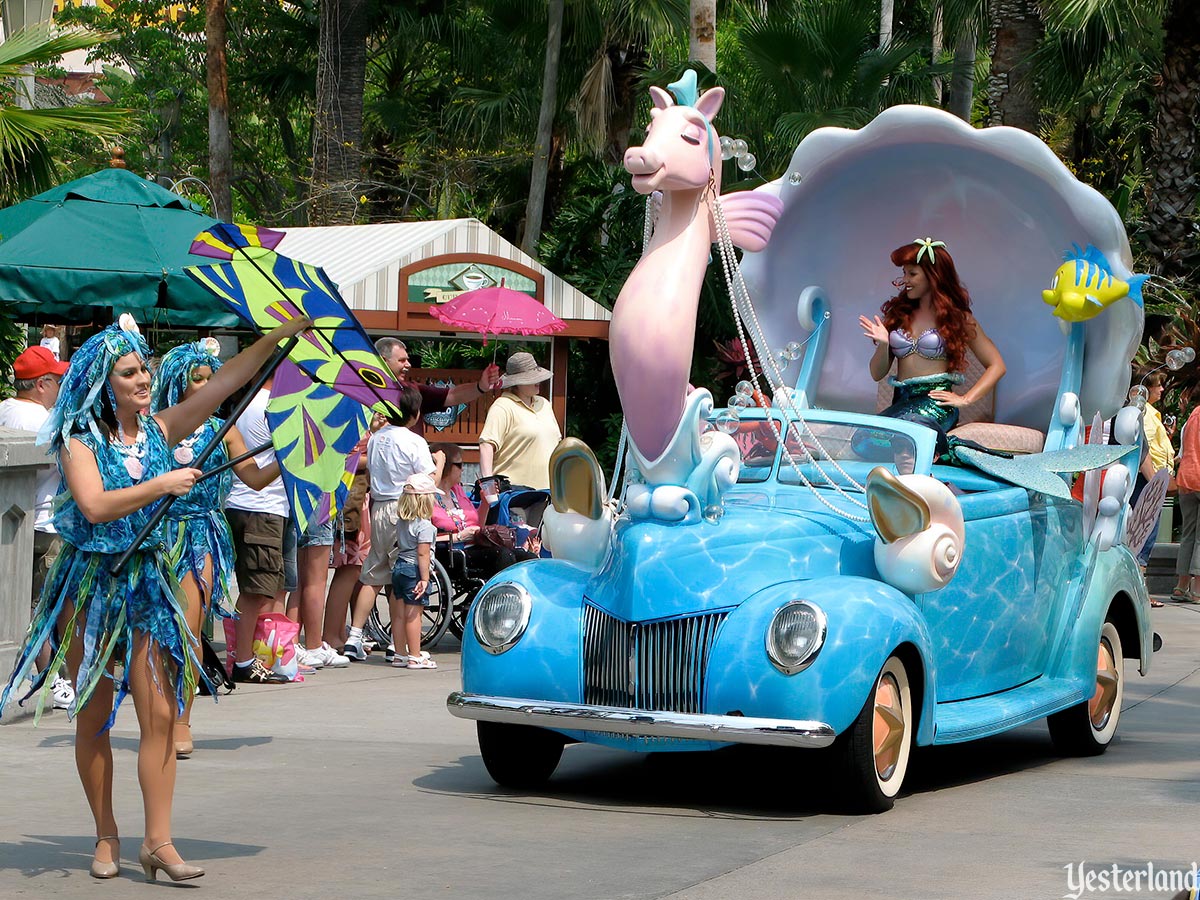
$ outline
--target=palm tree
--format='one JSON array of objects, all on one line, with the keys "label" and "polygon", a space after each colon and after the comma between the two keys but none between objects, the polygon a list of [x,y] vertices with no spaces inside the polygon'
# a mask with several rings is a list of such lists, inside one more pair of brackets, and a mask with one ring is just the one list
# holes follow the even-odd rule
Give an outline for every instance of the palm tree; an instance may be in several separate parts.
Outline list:
[{"label": "palm tree", "polygon": [[522,251],[534,256],[541,234],[543,213],[550,158],[554,116],[557,106],[557,92],[565,1],[561,0],[548,0],[548,24],[539,118],[535,140],[530,189],[526,207],[525,226],[521,244]]},{"label": "palm tree", "polygon": [[125,110],[87,106],[60,108],[21,109],[14,105],[13,87],[23,67],[52,65],[66,52],[92,47],[109,39],[110,35],[76,29],[58,30],[47,23],[28,28],[0,43],[0,84],[4,85],[0,103],[0,204],[9,204],[51,186],[55,181],[56,167],[50,151],[50,142],[57,136],[67,133],[103,138],[120,135],[128,123]]},{"label": "palm tree", "polygon": [[1032,60],[1044,34],[1039,0],[988,0],[991,23],[991,72],[988,80],[989,124],[1013,126],[1038,134],[1039,108]]},{"label": "palm tree", "polygon": [[689,55],[689,59],[699,62],[715,74],[717,61],[716,44],[716,0],[690,0]]},{"label": "palm tree", "polygon": [[213,193],[216,219],[232,222],[232,148],[229,119],[228,74],[226,56],[226,37],[227,29],[226,0],[206,0],[206,76],[209,106],[209,186]]},{"label": "palm tree", "polygon": [[362,175],[363,104],[367,59],[367,38],[370,27],[370,0],[325,0],[319,4],[320,24],[315,113],[313,127],[313,169],[309,225],[351,224],[355,218]]},{"label": "palm tree", "polygon": [[783,163],[799,139],[821,126],[862,127],[887,106],[905,102],[931,102],[933,68],[922,57],[928,43],[897,31],[885,47],[878,46],[878,0],[798,0],[791,4],[773,4],[766,15],[750,11],[737,28],[739,42],[721,62],[730,98],[728,113],[722,111],[722,132],[744,136],[753,146],[762,172],[770,171]]},{"label": "palm tree", "polygon": [[1159,80],[1155,82],[1155,138],[1151,146],[1149,200],[1147,204],[1145,235],[1149,249],[1159,259],[1163,274],[1194,277],[1200,269],[1200,243],[1196,238],[1198,186],[1200,182],[1200,142],[1196,122],[1200,107],[1200,17],[1190,0],[1172,0],[1164,25],[1163,60]]}]

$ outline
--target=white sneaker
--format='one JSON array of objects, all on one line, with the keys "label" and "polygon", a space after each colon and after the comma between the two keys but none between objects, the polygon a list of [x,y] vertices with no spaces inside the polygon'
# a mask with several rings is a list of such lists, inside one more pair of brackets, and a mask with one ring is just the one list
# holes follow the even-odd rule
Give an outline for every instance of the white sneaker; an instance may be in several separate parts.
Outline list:
[{"label": "white sneaker", "polygon": [[61,676],[56,676],[52,684],[51,692],[52,704],[52,708],[57,709],[69,709],[75,700],[75,693],[72,684],[67,680]]},{"label": "white sneaker", "polygon": [[324,641],[321,646],[314,651],[314,653],[320,654],[325,666],[331,668],[339,668],[348,667],[350,662],[349,656],[340,654]]},{"label": "white sneaker", "polygon": [[315,669],[321,669],[325,664],[323,657],[316,649],[311,651],[299,644],[295,644],[297,662],[301,666],[306,666]]},{"label": "white sneaker", "polygon": [[362,639],[351,636],[346,640],[343,651],[344,655],[353,661],[364,661],[368,656]]}]

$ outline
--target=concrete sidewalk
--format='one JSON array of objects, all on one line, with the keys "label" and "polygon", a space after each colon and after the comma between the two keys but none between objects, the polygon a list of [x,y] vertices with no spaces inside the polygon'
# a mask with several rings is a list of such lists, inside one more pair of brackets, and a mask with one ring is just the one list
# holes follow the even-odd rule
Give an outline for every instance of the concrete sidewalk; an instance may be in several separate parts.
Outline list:
[{"label": "concrete sidewalk", "polygon": [[[785,800],[815,778],[803,753],[774,754],[742,750],[640,757],[590,746],[570,747],[548,789],[532,795],[498,789],[479,760],[472,725],[445,712],[444,697],[459,685],[458,652],[451,637],[434,651],[438,671],[393,670],[378,656],[344,670],[320,671],[301,685],[241,687],[218,704],[198,699],[193,718],[198,752],[180,765],[174,818],[177,845],[184,858],[208,868],[206,878],[178,886],[214,898],[262,896],[376,898],[763,898],[1053,898],[1068,893],[1066,865],[1080,862],[1179,868],[1200,857],[1196,831],[1200,799],[1200,606],[1169,605],[1152,613],[1165,643],[1146,679],[1129,671],[1119,741],[1100,759],[1061,759],[1053,753],[1042,723],[991,740],[918,752],[906,793],[891,813],[861,819],[832,814],[816,783],[809,803]],[[135,897],[150,891],[135,860],[143,825],[135,768],[136,723],[130,702],[114,728],[117,811],[122,833],[123,875],[111,883],[96,882],[86,874],[95,836],[73,766],[72,728],[61,713],[47,714],[36,730],[28,717],[0,726],[0,897]]]}]

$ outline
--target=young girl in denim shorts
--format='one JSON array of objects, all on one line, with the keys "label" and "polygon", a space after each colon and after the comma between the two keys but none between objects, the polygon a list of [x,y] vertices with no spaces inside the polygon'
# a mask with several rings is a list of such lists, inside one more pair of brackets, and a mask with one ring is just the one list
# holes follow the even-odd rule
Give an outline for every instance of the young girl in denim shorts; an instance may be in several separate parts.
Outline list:
[{"label": "young girl in denim shorts", "polygon": [[[399,552],[392,574],[391,617],[396,654],[392,663],[393,667],[416,669],[436,669],[436,663],[420,646],[422,608],[428,604],[427,590],[429,585],[432,545],[437,533],[432,521],[433,497],[442,493],[430,475],[416,474],[406,479],[397,508],[397,541]],[[402,654],[401,647],[407,641],[407,655]],[[397,628],[403,622],[403,632]]]}]

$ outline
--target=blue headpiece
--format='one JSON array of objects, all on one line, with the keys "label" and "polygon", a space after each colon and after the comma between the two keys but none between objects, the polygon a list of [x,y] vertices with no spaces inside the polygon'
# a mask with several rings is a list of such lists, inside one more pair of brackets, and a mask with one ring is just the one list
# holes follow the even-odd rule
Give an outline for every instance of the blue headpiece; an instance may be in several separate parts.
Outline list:
[{"label": "blue headpiece", "polygon": [[209,366],[214,372],[222,365],[218,355],[220,346],[216,339],[210,337],[177,346],[163,355],[155,372],[151,388],[151,408],[155,412],[177,404],[181,401],[189,385],[192,371],[201,366]]},{"label": "blue headpiece", "polygon": [[[676,105],[694,108],[698,100],[698,89],[697,76],[695,70],[687,69],[679,80],[668,85],[668,89],[675,97]],[[708,156],[711,164],[714,160],[714,148],[713,129],[708,117],[701,114],[706,126]]]},{"label": "blue headpiece", "polygon": [[151,357],[151,351],[132,316],[124,312],[116,322],[90,338],[71,354],[69,367],[63,378],[58,398],[39,434],[38,444],[49,444],[51,452],[56,452],[66,443],[73,432],[87,428],[98,440],[104,440],[104,433],[99,426],[102,408],[102,392],[108,391],[112,403],[111,390],[108,380],[117,360],[130,353],[135,353],[145,362]]}]

